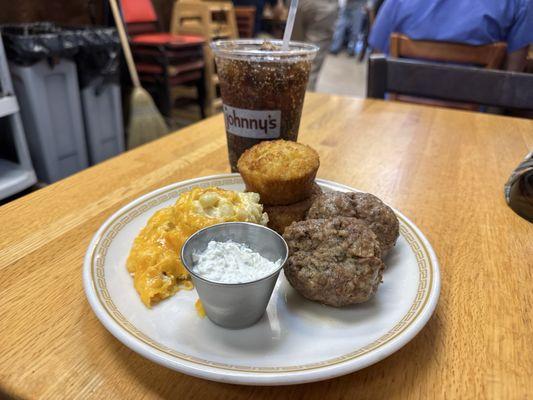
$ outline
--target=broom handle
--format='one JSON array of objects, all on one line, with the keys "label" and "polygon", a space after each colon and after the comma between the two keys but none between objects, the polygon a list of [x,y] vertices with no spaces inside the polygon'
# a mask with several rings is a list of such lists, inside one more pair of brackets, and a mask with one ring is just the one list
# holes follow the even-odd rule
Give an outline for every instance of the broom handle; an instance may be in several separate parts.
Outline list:
[{"label": "broom handle", "polygon": [[119,35],[125,58],[132,82],[135,88],[137,88],[141,86],[132,55],[130,47],[124,26],[124,24],[117,4],[117,0],[109,0],[115,22]]}]

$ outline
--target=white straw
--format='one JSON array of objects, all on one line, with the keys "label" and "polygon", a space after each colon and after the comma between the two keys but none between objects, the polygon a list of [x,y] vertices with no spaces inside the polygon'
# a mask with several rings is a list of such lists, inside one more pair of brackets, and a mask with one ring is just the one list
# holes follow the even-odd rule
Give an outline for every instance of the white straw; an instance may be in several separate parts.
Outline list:
[{"label": "white straw", "polygon": [[291,0],[290,8],[284,33],[283,40],[282,50],[289,50],[289,44],[291,37],[298,5],[298,0]]}]

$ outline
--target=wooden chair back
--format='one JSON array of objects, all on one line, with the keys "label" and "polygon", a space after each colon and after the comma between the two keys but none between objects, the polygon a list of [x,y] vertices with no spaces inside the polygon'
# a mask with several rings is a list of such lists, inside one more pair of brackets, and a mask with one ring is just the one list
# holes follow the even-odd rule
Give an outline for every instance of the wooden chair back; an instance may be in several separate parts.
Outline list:
[{"label": "wooden chair back", "polygon": [[505,60],[507,47],[506,43],[500,42],[479,46],[456,43],[418,40],[413,40],[406,36],[398,33],[392,33],[390,40],[390,56],[397,58],[406,58],[448,63],[472,65],[490,69],[501,69]]},{"label": "wooden chair back", "polygon": [[231,2],[226,1],[222,2],[212,1],[211,2],[203,1],[186,0],[175,2],[172,13],[170,31],[175,34],[192,34],[202,36],[208,40],[214,40],[218,38],[238,38],[238,31],[234,8]]},{"label": "wooden chair back", "polygon": [[528,54],[526,58],[526,66],[525,71],[531,73],[533,73],[533,44],[531,45],[530,45],[528,50]]},{"label": "wooden chair back", "polygon": [[237,25],[240,38],[249,38],[253,37],[255,24],[256,6],[235,6],[235,12]]},{"label": "wooden chair back", "polygon": [[[447,42],[419,40],[414,40],[404,35],[397,33],[392,33],[390,40],[390,46],[389,51],[391,57],[424,60],[447,63],[458,64],[473,65],[484,68],[495,69],[501,69],[506,55],[506,44],[501,42],[480,46],[476,46],[464,44]],[[473,104],[466,104],[454,102],[445,102],[433,99],[425,98],[418,98],[399,93],[391,93],[388,99],[399,101],[422,104],[441,106],[476,111],[479,105]]]},{"label": "wooden chair back", "polygon": [[206,111],[207,115],[212,115],[222,107],[222,103],[221,99],[218,95],[218,76],[216,72],[213,53],[209,45],[211,41],[219,39],[234,39],[238,37],[238,31],[234,8],[232,2],[228,1],[213,1],[181,0],[175,2],[172,14],[170,28],[171,33],[177,34],[198,35],[206,39],[204,47],[205,73]]},{"label": "wooden chair back", "polygon": [[369,68],[367,84],[367,97],[384,99],[387,93],[391,92],[404,93],[411,96],[427,97],[448,101],[473,103],[510,109],[533,110],[533,74],[485,69],[477,67],[445,64],[415,60],[408,60],[389,58],[382,55],[371,55],[369,62]]}]

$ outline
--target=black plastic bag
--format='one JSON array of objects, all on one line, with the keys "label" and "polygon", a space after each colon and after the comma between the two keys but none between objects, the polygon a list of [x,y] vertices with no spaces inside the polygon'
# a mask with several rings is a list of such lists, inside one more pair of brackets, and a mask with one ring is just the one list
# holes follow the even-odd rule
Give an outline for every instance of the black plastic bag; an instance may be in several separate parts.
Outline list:
[{"label": "black plastic bag", "polygon": [[47,22],[5,25],[0,26],[8,59],[16,64],[28,66],[45,59],[52,61],[59,58],[68,58],[76,61],[78,68],[78,76],[81,87],[85,87],[95,79],[100,79],[102,83],[112,80],[118,80],[120,49],[119,37],[115,28],[99,27],[63,27]]},{"label": "black plastic bag", "polygon": [[44,59],[52,59],[58,57],[72,57],[78,50],[78,38],[67,33],[63,32],[61,28],[52,23],[40,22],[39,23],[4,25],[0,27],[4,41],[7,56],[10,61],[20,65],[31,65]]},{"label": "black plastic bag", "polygon": [[120,43],[118,34],[115,28],[96,27],[83,27],[79,28],[69,28],[73,34],[77,36],[78,40],[79,49],[75,56],[78,68],[78,76],[81,87],[85,87],[95,79],[100,79],[102,83],[111,81],[118,82],[118,77],[120,58]]}]

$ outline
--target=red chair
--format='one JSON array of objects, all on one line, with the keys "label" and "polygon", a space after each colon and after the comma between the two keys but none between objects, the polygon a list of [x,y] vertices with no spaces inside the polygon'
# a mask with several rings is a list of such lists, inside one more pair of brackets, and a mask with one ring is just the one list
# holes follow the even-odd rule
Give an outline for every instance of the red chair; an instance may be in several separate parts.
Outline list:
[{"label": "red chair", "polygon": [[198,94],[197,99],[201,117],[205,117],[204,57],[203,50],[204,38],[197,36],[176,35],[161,31],[156,13],[150,0],[121,0],[122,12],[128,32],[137,70],[143,87],[151,93],[163,115],[170,117],[174,100],[172,94],[172,88],[182,85],[196,86]]}]

